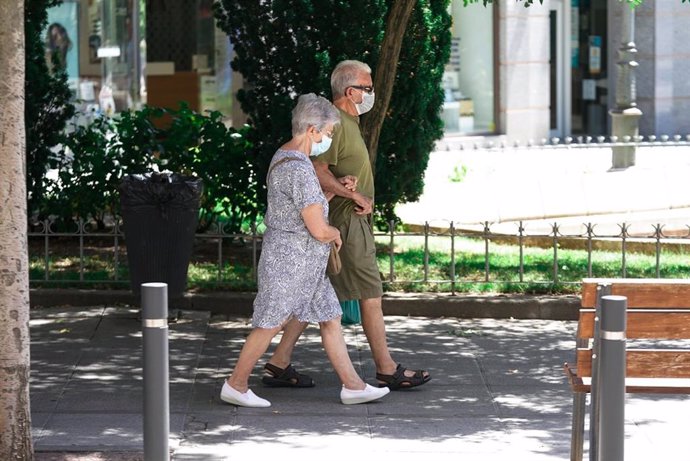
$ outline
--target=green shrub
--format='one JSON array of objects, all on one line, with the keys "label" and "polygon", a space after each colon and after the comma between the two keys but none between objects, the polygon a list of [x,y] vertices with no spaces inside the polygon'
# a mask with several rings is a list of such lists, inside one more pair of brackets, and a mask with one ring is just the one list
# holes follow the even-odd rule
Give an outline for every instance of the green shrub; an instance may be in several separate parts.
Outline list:
[{"label": "green shrub", "polygon": [[[52,182],[47,194],[47,202],[51,210],[55,210],[58,223],[66,224],[78,219],[96,222],[99,228],[104,228],[106,216],[119,214],[118,187],[124,175],[168,170],[180,174],[194,175],[203,181],[204,187],[200,215],[200,230],[204,230],[222,218],[226,232],[238,232],[243,223],[256,220],[255,187],[252,168],[245,155],[250,146],[246,134],[249,128],[237,129],[225,127],[219,112],[202,115],[183,106],[177,111],[147,107],[137,111],[124,112],[113,118],[101,117],[86,126],[76,126],[71,133],[65,135],[53,166],[57,171],[57,178]],[[167,127],[159,128],[168,116],[171,121]]]}]

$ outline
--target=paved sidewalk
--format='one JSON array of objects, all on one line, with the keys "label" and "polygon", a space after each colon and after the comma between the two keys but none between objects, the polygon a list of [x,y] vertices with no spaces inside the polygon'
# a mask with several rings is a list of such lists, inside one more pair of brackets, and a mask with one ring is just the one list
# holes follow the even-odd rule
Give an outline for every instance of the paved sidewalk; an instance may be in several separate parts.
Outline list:
[{"label": "paved sidewalk", "polygon": [[652,233],[653,225],[664,222],[666,231],[686,231],[690,221],[690,195],[687,190],[687,179],[690,174],[690,146],[669,146],[639,147],[635,166],[619,170],[611,170],[611,147],[532,148],[528,150],[511,148],[488,150],[460,149],[447,138],[431,156],[425,175],[425,190],[417,202],[399,205],[395,210],[404,223],[417,225],[429,222],[431,226],[447,227],[452,220],[456,227],[474,229],[486,221],[491,222],[493,232],[517,233],[517,222],[522,221],[528,233],[548,233],[554,221],[560,223],[562,233],[584,233],[584,223],[597,223],[599,234],[618,233],[620,223],[634,224],[632,231]]},{"label": "paved sidewalk", "polygon": [[[272,401],[269,409],[245,409],[221,403],[218,392],[249,331],[246,318],[182,310],[178,320],[170,324],[170,356],[171,448],[173,461],[205,460],[270,459],[320,460],[411,457],[415,459],[492,461],[502,459],[538,461],[568,459],[570,434],[571,394],[563,376],[562,363],[573,359],[575,321],[466,319],[387,316],[389,342],[396,358],[409,366],[423,366],[431,371],[434,380],[420,388],[391,394],[378,403],[350,406],[339,404],[339,385],[321,347],[317,328],[309,327],[295,354],[295,365],[315,378],[318,386],[312,389],[268,389],[260,386],[260,364],[251,384],[256,393]],[[92,460],[133,461],[143,459],[142,414],[141,326],[137,310],[125,307],[56,307],[31,310],[32,352],[31,401],[37,461]],[[638,396],[628,398],[626,409],[626,461],[657,459],[670,461],[690,459],[683,440],[690,421],[690,399],[680,396]],[[352,359],[365,378],[371,382],[375,371],[361,327],[346,327],[345,332]]]}]

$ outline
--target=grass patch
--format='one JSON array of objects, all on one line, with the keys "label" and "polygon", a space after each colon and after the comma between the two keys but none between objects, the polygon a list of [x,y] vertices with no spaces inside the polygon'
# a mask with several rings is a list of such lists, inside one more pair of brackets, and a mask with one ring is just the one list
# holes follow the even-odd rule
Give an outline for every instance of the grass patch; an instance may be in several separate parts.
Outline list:
[{"label": "grass patch", "polygon": [[[589,262],[587,250],[558,249],[556,266],[553,248],[523,247],[521,266],[519,246],[490,243],[487,257],[483,239],[460,237],[454,240],[454,258],[451,257],[451,245],[449,237],[431,236],[428,241],[428,255],[424,250],[424,238],[414,236],[396,236],[393,257],[393,272],[391,277],[389,240],[388,236],[378,236],[377,241],[377,258],[385,289],[389,291],[412,292],[440,292],[543,294],[578,293],[580,280],[587,277],[604,277],[657,278],[656,254],[626,253],[624,275],[621,251],[594,251]],[[86,253],[81,263],[78,257],[66,256],[69,252],[64,250],[49,257],[49,281],[45,280],[45,261],[42,255],[30,255],[30,278],[32,287],[70,287],[119,288],[130,285],[126,254],[120,254],[116,266],[113,256],[106,251]],[[219,271],[216,246],[195,252],[188,270],[188,289],[199,291],[219,290],[251,291],[256,289],[250,246],[230,245],[223,254],[223,262]],[[687,251],[665,252],[661,251],[658,276],[662,278],[690,278]],[[78,254],[78,247],[72,250],[72,254]]]}]

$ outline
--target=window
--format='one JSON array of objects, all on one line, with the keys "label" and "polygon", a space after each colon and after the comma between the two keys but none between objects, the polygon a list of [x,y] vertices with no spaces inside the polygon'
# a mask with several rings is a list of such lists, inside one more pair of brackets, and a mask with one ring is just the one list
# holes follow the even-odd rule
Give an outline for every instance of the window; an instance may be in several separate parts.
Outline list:
[{"label": "window", "polygon": [[454,0],[451,5],[451,13],[453,21],[452,30],[451,57],[446,67],[443,81],[445,100],[442,115],[445,125],[446,133],[469,134],[490,133],[495,131],[494,76],[494,5],[465,7],[462,0]]}]

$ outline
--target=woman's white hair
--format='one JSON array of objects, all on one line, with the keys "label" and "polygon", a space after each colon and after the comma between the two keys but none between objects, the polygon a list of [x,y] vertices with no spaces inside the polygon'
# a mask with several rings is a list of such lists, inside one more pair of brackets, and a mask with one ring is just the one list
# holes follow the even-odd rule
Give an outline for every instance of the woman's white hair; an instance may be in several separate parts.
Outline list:
[{"label": "woman's white hair", "polygon": [[334,99],[344,95],[347,88],[357,83],[357,81],[362,73],[372,74],[370,66],[360,61],[354,60],[346,60],[337,64],[331,75],[331,88]]},{"label": "woman's white hair", "polygon": [[330,124],[336,124],[340,122],[340,114],[333,104],[325,98],[312,93],[299,96],[297,104],[292,112],[292,134],[295,136],[304,133],[310,126],[314,126],[319,130]]}]

